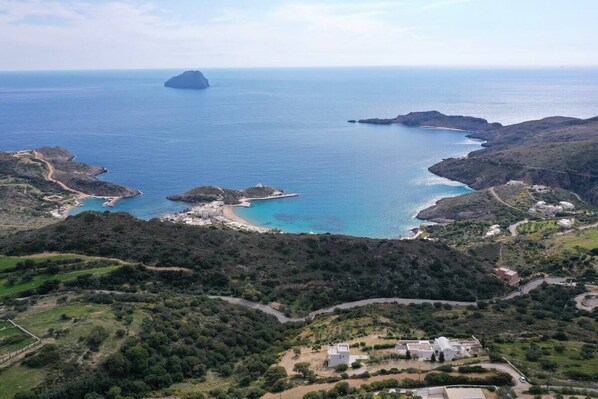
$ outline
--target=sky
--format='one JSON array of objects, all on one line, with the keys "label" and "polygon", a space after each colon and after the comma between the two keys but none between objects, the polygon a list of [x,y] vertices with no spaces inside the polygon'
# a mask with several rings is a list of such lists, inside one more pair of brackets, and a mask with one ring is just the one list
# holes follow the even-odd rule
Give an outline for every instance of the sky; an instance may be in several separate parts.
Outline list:
[{"label": "sky", "polygon": [[485,67],[538,66],[598,66],[598,0],[384,0],[358,1],[308,0],[304,1],[258,0],[0,0],[0,70],[128,69],[157,68],[323,67],[330,66],[462,66]]}]

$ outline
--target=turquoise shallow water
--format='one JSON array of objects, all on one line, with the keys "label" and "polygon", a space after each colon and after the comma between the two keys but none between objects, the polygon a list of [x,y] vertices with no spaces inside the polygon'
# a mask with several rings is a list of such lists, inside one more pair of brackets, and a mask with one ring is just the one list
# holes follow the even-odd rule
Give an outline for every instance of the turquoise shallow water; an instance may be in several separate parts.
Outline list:
[{"label": "turquoise shallow water", "polygon": [[[140,189],[144,195],[120,202],[112,211],[126,211],[146,219],[186,206],[166,200],[166,195],[181,192],[198,185],[211,184],[240,189],[260,182],[299,193],[299,197],[258,203],[238,213],[256,223],[292,232],[327,232],[376,237],[405,236],[418,222],[413,217],[417,210],[443,196],[462,194],[469,189],[430,174],[426,168],[445,157],[463,155],[480,146],[460,132],[446,130],[348,124],[347,119],[390,116],[411,111],[436,109],[442,112],[480,116],[505,124],[552,115],[588,117],[598,114],[598,69],[490,70],[403,68],[330,68],[326,69],[288,69],[204,70],[213,87],[204,91],[173,90],[162,87],[164,80],[180,71],[154,70],[136,71],[0,73],[0,149],[13,150],[46,145],[64,145],[82,161],[105,166],[110,170],[103,178]],[[89,200],[82,209],[102,209],[100,200]]]}]

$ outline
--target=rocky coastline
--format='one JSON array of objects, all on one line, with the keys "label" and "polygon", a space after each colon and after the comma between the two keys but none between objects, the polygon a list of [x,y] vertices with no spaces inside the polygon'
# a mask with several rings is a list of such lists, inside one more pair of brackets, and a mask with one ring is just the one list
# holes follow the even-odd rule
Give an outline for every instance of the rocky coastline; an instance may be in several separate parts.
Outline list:
[{"label": "rocky coastline", "polygon": [[488,122],[484,119],[465,116],[446,115],[436,111],[415,112],[387,119],[360,119],[359,123],[386,125],[397,124],[413,127],[430,127],[455,129],[469,131],[468,137],[485,140],[482,149],[469,153],[466,157],[446,159],[429,167],[430,171],[439,176],[463,183],[477,190],[505,184],[512,180],[522,181],[531,185],[543,185],[565,189],[577,193],[587,202],[598,205],[598,117],[583,119],[567,117],[551,117],[509,125]]}]

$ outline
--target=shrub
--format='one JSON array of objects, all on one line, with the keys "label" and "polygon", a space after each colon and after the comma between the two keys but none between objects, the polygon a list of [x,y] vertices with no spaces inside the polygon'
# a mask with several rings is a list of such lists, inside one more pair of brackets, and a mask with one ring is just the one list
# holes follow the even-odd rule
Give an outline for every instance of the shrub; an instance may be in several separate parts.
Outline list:
[{"label": "shrub", "polygon": [[336,366],[335,369],[336,372],[344,372],[348,370],[348,365],[346,364],[340,364]]}]

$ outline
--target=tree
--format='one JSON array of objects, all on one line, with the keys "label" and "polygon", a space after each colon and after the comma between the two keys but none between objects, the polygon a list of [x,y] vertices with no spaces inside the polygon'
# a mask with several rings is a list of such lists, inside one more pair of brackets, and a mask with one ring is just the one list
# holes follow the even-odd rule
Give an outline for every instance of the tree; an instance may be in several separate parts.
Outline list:
[{"label": "tree", "polygon": [[112,386],[114,387],[111,387],[107,394],[107,397],[110,399],[114,399],[121,395],[122,391],[122,389],[121,388],[117,386]]},{"label": "tree", "polygon": [[362,362],[356,361],[352,363],[351,366],[354,369],[358,369],[362,366],[361,363]]},{"label": "tree", "polygon": [[412,359],[412,356],[409,350],[407,350],[406,353],[406,359],[408,360]]},{"label": "tree", "polygon": [[343,372],[347,371],[348,367],[348,365],[346,364],[340,364],[336,366],[335,369],[336,372]]},{"label": "tree", "polygon": [[264,376],[265,386],[267,387],[271,387],[279,380],[287,377],[287,373],[284,367],[280,366],[272,366],[265,372]]},{"label": "tree", "polygon": [[350,387],[348,382],[344,381],[337,383],[334,387],[333,391],[336,395],[337,396],[344,396],[348,394],[350,390]]},{"label": "tree", "polygon": [[441,351],[439,357],[439,361],[440,363],[444,363],[445,361],[445,357],[444,352]]},{"label": "tree", "polygon": [[89,336],[86,339],[87,344],[90,348],[92,350],[97,352],[101,343],[107,338],[108,338],[109,334],[105,327],[101,326],[94,326],[90,332]]},{"label": "tree", "polygon": [[433,353],[430,359],[431,362],[436,362],[436,357],[434,353]]},{"label": "tree", "polygon": [[300,356],[301,352],[301,348],[297,346],[293,347],[292,349],[295,356],[296,357]]},{"label": "tree", "polygon": [[271,392],[280,392],[284,391],[287,387],[287,383],[285,378],[281,378],[274,383],[271,388]]},{"label": "tree", "polygon": [[526,358],[528,361],[535,362],[539,361],[542,356],[542,352],[540,348],[535,344],[532,343],[532,344],[526,352]]},{"label": "tree", "polygon": [[500,387],[497,392],[498,398],[501,399],[516,399],[517,395],[511,387],[505,386],[504,387]]},{"label": "tree", "polygon": [[310,369],[310,363],[306,362],[299,362],[294,365],[293,371],[302,375],[304,377],[302,378],[307,378],[311,370]]}]

